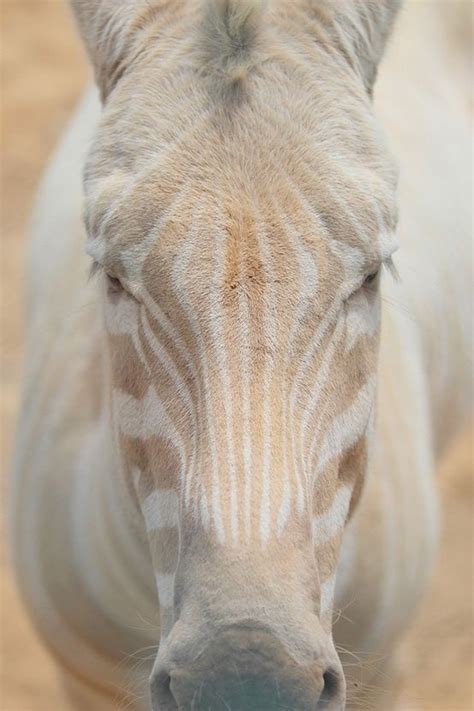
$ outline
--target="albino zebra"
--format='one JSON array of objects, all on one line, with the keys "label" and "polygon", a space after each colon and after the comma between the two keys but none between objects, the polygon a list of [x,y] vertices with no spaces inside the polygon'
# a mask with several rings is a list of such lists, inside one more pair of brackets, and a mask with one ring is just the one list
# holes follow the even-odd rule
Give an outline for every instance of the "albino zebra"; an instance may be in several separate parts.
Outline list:
[{"label": "albino zebra", "polygon": [[[37,628],[58,662],[69,698],[78,709],[233,710],[392,708],[398,694],[391,672],[397,639],[408,623],[425,584],[437,543],[437,507],[433,475],[437,454],[463,421],[469,404],[469,176],[468,124],[461,79],[452,72],[451,22],[460,9],[408,2],[396,42],[377,86],[378,110],[403,168],[398,198],[396,165],[373,113],[371,96],[379,62],[399,3],[395,0],[269,0],[71,0],[94,67],[101,98],[88,92],[44,180],[35,214],[28,271],[27,346],[24,392],[11,494],[11,537],[14,563],[21,590]],[[80,177],[85,159],[85,208]]]}]

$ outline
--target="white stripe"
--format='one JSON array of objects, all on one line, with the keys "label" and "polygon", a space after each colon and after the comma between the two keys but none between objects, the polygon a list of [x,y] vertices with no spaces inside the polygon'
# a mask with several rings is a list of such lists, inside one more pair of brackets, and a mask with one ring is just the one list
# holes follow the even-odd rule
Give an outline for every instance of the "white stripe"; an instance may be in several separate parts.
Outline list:
[{"label": "white stripe", "polygon": [[[193,226],[190,234],[187,238],[175,263],[173,270],[173,283],[182,307],[187,314],[191,328],[195,337],[198,348],[202,373],[195,373],[196,382],[200,385],[201,381],[209,382],[209,371],[205,346],[199,322],[194,309],[181,285],[185,282],[184,273],[186,268],[193,256],[193,247],[195,247],[195,238],[199,229],[199,221],[194,213],[193,218]],[[214,424],[215,420],[212,403],[207,389],[204,387],[204,404],[211,443],[209,448],[211,459],[213,485],[212,490],[212,504],[213,518],[219,543],[225,543],[225,531],[222,513],[219,474],[215,443],[217,441]],[[199,389],[199,396],[201,401],[201,393]]]},{"label": "white stripe", "polygon": [[[300,388],[303,382],[305,372],[314,357],[314,351],[321,341],[327,328],[336,314],[338,306],[336,297],[335,304],[320,324],[302,360],[298,352],[297,356],[301,361],[290,389],[289,402],[289,418],[287,414],[287,401],[284,407],[285,419],[287,423],[295,421],[295,410]],[[300,322],[306,310],[304,302],[304,298],[308,299],[308,306],[311,302],[311,293],[316,291],[319,280],[315,264],[312,268],[309,263],[310,259],[303,254],[305,251],[297,237],[297,232],[293,226],[294,236],[299,247],[296,251],[301,270],[305,273],[311,286],[304,294],[288,343],[288,363],[291,357],[296,357],[293,346],[297,341],[296,336]],[[303,513],[305,502],[305,491],[302,484],[302,478],[305,472],[299,470],[298,459],[296,455],[295,428],[291,426],[291,436],[290,441],[291,457],[297,488],[297,502],[298,512]],[[291,176],[285,172],[284,174],[290,186],[314,224],[315,231],[321,234],[327,234],[327,230],[318,214],[308,202],[304,193],[300,190]],[[274,163],[275,168],[281,172],[281,166]],[[291,220],[287,218],[282,222],[291,224]],[[286,457],[286,441],[284,442],[284,451]]]},{"label": "white stripe", "polygon": [[168,489],[157,489],[147,496],[142,504],[142,511],[145,519],[146,527],[148,532],[165,528],[173,527],[178,525],[179,500],[176,491]]},{"label": "white stripe", "polygon": [[308,436],[309,431],[308,422],[315,412],[321,395],[329,379],[332,370],[330,370],[335,353],[343,334],[343,321],[339,320],[333,333],[332,338],[325,351],[322,363],[317,374],[316,381],[310,395],[309,403],[305,409],[301,419],[300,444],[300,458],[304,449],[304,443]]},{"label": "white stripe", "polygon": [[[313,361],[316,349],[320,345],[326,331],[329,327],[334,319],[339,307],[339,297],[336,295],[333,306],[326,314],[320,323],[301,361],[290,391],[290,416],[291,422],[295,422],[295,410],[299,392],[304,381],[305,374]],[[293,426],[292,431],[291,446],[293,461],[297,460],[296,459],[295,428]],[[300,512],[304,502],[298,501]],[[320,427],[322,422],[322,417],[318,426]],[[311,461],[310,457],[307,461]]]},{"label": "white stripe", "polygon": [[346,521],[352,494],[352,487],[346,486],[342,486],[337,492],[330,509],[322,515],[313,517],[312,528],[313,541],[316,546],[322,545],[333,539],[339,533],[343,530]]},{"label": "white stripe", "polygon": [[[273,359],[268,357],[265,359],[264,380],[263,426],[263,442],[262,491],[260,515],[260,532],[262,543],[267,543],[271,532],[270,464],[270,458],[272,450],[270,439],[272,422],[271,418],[269,393],[271,386],[274,369]],[[276,326],[277,318],[276,306],[277,302],[275,290],[271,285],[275,283],[275,276],[271,266],[272,255],[264,235],[257,229],[257,240],[262,261],[269,276],[263,293],[264,307],[266,315],[263,319],[262,327],[265,331],[266,338],[271,348],[275,348],[277,337],[277,330]]]},{"label": "white stripe", "polygon": [[344,601],[350,593],[350,587],[355,575],[355,566],[357,563],[357,533],[352,519],[345,527],[337,567],[335,597],[335,604],[339,607],[344,605]]},{"label": "white stripe", "polygon": [[374,296],[369,297],[360,290],[359,294],[354,294],[349,305],[346,320],[346,327],[347,331],[345,349],[346,354],[352,350],[359,337],[363,335],[370,336],[374,336],[380,324],[380,304],[378,299]]},{"label": "white stripe", "polygon": [[160,308],[151,295],[147,292],[145,288],[141,286],[140,296],[143,301],[155,320],[173,343],[187,365],[193,376],[197,377],[197,371],[190,354],[186,347],[185,343],[169,319]]},{"label": "white stripe", "polygon": [[280,538],[288,522],[291,511],[291,489],[288,475],[286,472],[286,478],[283,491],[283,495],[282,500],[277,519],[277,536]]},{"label": "white stripe", "polygon": [[164,574],[156,573],[156,582],[158,593],[160,607],[169,608],[173,607],[174,593],[174,586],[175,574]]},{"label": "white stripe", "polygon": [[180,434],[179,434],[152,386],[150,386],[145,396],[140,400],[118,389],[113,390],[113,407],[118,416],[119,426],[123,434],[136,438],[144,439],[154,436],[162,437],[168,440],[179,450],[183,465],[185,460],[185,448]]},{"label": "white stripe", "polygon": [[209,322],[209,328],[212,335],[212,343],[216,358],[218,371],[222,387],[223,394],[222,403],[225,414],[225,427],[227,450],[227,465],[230,482],[230,504],[231,534],[233,543],[237,543],[239,536],[237,490],[237,483],[235,457],[235,447],[233,439],[233,424],[232,391],[228,366],[225,334],[222,326],[224,318],[224,313],[222,307],[222,287],[225,275],[225,261],[226,231],[216,230],[214,236],[216,271],[215,281],[211,286],[211,299],[213,303],[213,317]]},{"label": "white stripe", "polygon": [[320,616],[325,617],[331,610],[333,605],[336,580],[336,574],[334,573],[326,580],[321,584],[320,591]]},{"label": "white stripe", "polygon": [[[174,362],[168,353],[166,349],[158,339],[152,330],[145,311],[144,311],[143,322],[143,327],[147,342],[162,365],[165,371],[176,387],[178,395],[190,414],[194,415],[195,408],[191,396],[190,392],[184,380],[180,374]],[[192,418],[195,420],[195,416]]]},{"label": "white stripe", "polygon": [[134,465],[131,472],[135,490],[137,492],[137,496],[139,493],[140,482],[141,476],[141,472],[139,468],[135,466]]},{"label": "white stripe", "polygon": [[246,540],[250,541],[251,529],[251,502],[252,480],[252,447],[250,414],[251,398],[251,362],[250,331],[249,327],[250,319],[247,297],[243,290],[239,290],[239,316],[241,345],[240,349],[241,365],[242,416],[243,420],[243,457],[244,479],[244,521]]},{"label": "white stripe", "polygon": [[[190,181],[180,186],[178,191],[174,193],[172,200],[157,217],[153,229],[147,230],[140,240],[138,249],[137,244],[134,240],[129,248],[120,247],[121,261],[124,265],[126,274],[129,281],[134,283],[141,300],[146,291],[143,285],[142,274],[143,265],[158,242],[166,226],[176,215],[180,215],[182,211],[182,205],[189,202]],[[143,170],[134,181],[133,188],[142,181],[146,180],[147,175],[157,169],[157,162],[150,159],[150,170]],[[124,203],[117,206],[122,213]],[[133,201],[133,194],[131,194],[127,201]],[[121,234],[119,230],[117,234],[120,239]]]},{"label": "white stripe", "polygon": [[109,333],[117,335],[126,335],[131,339],[137,353],[149,376],[151,371],[144,354],[139,335],[140,313],[138,304],[135,300],[128,296],[124,295],[116,304],[107,298],[105,311],[106,319],[106,328]]},{"label": "white stripe", "polygon": [[193,442],[187,470],[184,475],[185,479],[185,506],[189,504],[191,485],[195,468],[195,462],[197,447],[198,425],[196,409],[193,402],[190,392],[185,382],[167,351],[157,338],[153,332],[145,312],[143,318],[143,326],[145,335],[150,346],[175,386],[179,397],[185,406],[192,419],[192,434]]},{"label": "white stripe", "polygon": [[[293,356],[292,349],[305,315],[309,308],[314,302],[315,296],[319,282],[319,272],[314,257],[299,238],[299,233],[290,218],[280,210],[277,202],[272,199],[272,207],[278,215],[281,224],[287,234],[291,235],[289,242],[295,253],[299,267],[299,273],[303,281],[298,307],[288,339],[286,368]],[[291,510],[291,491],[289,477],[288,446],[290,419],[287,415],[288,407],[288,398],[284,397],[283,402],[283,421],[285,425],[283,451],[285,481],[282,500],[277,521],[278,536],[280,537],[288,521]],[[303,469],[300,475],[295,458],[295,445],[292,427],[291,436],[291,449],[293,470],[296,482],[298,510],[302,513],[304,506],[304,490],[302,485]]]},{"label": "white stripe", "polygon": [[[334,419],[320,448],[319,453],[316,475],[321,472],[330,460],[337,456],[342,454],[355,444],[364,433],[367,428],[373,403],[376,384],[376,378],[372,375],[360,389],[352,405]],[[317,444],[317,435],[311,447],[311,456]]]},{"label": "white stripe", "polygon": [[202,524],[205,530],[208,530],[210,522],[209,508],[207,501],[207,495],[203,485],[202,479],[199,482],[201,492],[199,502],[199,507],[201,519]]}]

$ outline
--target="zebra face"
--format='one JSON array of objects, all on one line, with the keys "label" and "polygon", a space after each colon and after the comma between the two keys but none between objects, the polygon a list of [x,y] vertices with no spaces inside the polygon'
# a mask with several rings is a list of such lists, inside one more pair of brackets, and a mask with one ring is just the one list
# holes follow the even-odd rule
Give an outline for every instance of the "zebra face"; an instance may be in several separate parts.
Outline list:
[{"label": "zebra face", "polygon": [[225,547],[257,546],[261,549],[295,539],[316,557],[321,596],[320,611],[323,617],[330,614],[337,554],[343,529],[359,496],[367,464],[369,422],[373,414],[380,316],[379,287],[382,251],[378,244],[371,253],[330,238],[316,213],[294,211],[301,196],[293,192],[288,206],[282,193],[257,203],[257,197],[222,207],[217,199],[207,208],[200,205],[185,219],[187,204],[184,194],[167,212],[140,267],[139,281],[103,274],[106,326],[109,338],[113,390],[112,403],[124,465],[139,494],[150,533],[180,525]]},{"label": "zebra face", "polygon": [[[321,56],[321,76],[330,73],[332,82],[314,76],[311,66],[300,65],[296,84],[287,67],[295,58],[290,47],[286,61],[274,57],[250,79],[247,94],[230,105],[211,93],[206,77],[200,82],[184,61],[171,85],[165,72],[143,73],[137,90],[134,72],[122,79],[108,100],[86,173],[89,253],[100,266],[111,378],[111,407],[123,469],[142,509],[156,577],[162,624],[160,649],[151,680],[155,708],[187,708],[194,689],[201,687],[203,708],[213,708],[212,693],[232,700],[243,677],[258,708],[271,708],[273,670],[278,667],[290,708],[313,708],[310,699],[320,698],[340,709],[344,683],[330,633],[336,572],[344,527],[358,501],[368,463],[369,441],[374,409],[380,317],[379,274],[394,250],[396,174],[362,88],[342,64]],[[242,663],[235,677],[228,660],[238,657]],[[231,708],[254,708],[250,699]]]},{"label": "zebra face", "polygon": [[[357,246],[335,239],[301,192],[289,183],[278,186],[274,176],[272,196],[255,195],[227,201],[225,196],[192,207],[186,189],[166,206],[149,241],[149,253],[138,261],[134,253],[123,256],[123,271],[102,274],[112,380],[112,408],[124,469],[140,500],[152,553],[162,618],[161,655],[155,678],[163,680],[163,671],[199,655],[209,637],[220,638],[223,624],[227,632],[196,672],[200,679],[215,657],[237,655],[248,645],[269,644],[285,668],[292,669],[286,650],[303,649],[298,662],[317,686],[302,684],[309,694],[320,694],[321,678],[329,670],[342,690],[341,672],[331,641],[331,621],[338,556],[345,524],[357,503],[368,462],[369,428],[373,417],[380,318],[379,281],[385,246],[379,239]],[[250,641],[241,635],[242,619],[257,625]],[[159,705],[167,693],[160,681],[154,691]],[[261,704],[266,697],[264,689],[254,693]],[[188,620],[183,642],[177,631]],[[197,631],[195,622],[204,616],[207,622]],[[287,620],[297,620],[297,628],[288,629]],[[189,627],[195,636],[191,646],[186,631]],[[317,648],[317,674],[311,664]],[[129,279],[129,263],[137,274]],[[221,682],[231,690],[232,681]]]}]

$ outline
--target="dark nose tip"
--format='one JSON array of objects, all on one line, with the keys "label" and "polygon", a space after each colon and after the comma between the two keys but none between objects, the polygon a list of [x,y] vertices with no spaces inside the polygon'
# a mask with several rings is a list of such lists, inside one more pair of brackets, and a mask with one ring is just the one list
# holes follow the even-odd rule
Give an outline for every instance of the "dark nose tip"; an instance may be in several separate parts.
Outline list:
[{"label": "dark nose tip", "polygon": [[[277,679],[271,680],[242,677],[219,684],[212,683],[208,684],[202,680],[194,685],[194,690],[187,693],[188,699],[182,699],[182,688],[177,688],[176,679],[166,675],[154,680],[153,701],[152,705],[153,711],[303,711],[342,711],[344,707],[344,697],[338,672],[329,668],[323,675],[323,684],[321,693],[308,704],[296,698],[302,694],[302,689],[293,689],[289,699],[287,689],[282,689]],[[173,687],[177,693],[173,694]]]},{"label": "dark nose tip", "polygon": [[210,643],[194,662],[185,664],[171,664],[167,671],[158,672],[152,680],[152,706],[154,711],[295,711],[343,711],[345,699],[345,683],[339,664],[324,664],[322,657],[307,665],[300,665],[288,654],[281,643],[266,632],[260,631],[231,630],[217,641]]}]

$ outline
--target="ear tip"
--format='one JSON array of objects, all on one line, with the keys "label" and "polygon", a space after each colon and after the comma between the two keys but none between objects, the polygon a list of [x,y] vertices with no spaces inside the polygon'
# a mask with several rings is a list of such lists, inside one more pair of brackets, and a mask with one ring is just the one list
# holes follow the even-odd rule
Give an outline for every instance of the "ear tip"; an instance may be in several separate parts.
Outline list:
[{"label": "ear tip", "polygon": [[356,3],[350,2],[344,4],[346,12],[342,11],[341,5],[334,1],[333,7],[338,16],[338,22],[340,27],[345,34],[348,43],[352,48],[354,63],[359,66],[361,78],[367,91],[371,97],[377,76],[379,62],[381,61],[387,42],[392,30],[397,14],[403,3],[403,0],[360,0]]}]

